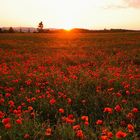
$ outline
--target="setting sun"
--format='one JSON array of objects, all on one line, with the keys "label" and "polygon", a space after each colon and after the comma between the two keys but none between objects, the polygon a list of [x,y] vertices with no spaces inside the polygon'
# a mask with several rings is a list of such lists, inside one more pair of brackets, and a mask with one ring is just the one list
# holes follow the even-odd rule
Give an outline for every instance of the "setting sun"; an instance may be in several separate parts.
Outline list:
[{"label": "setting sun", "polygon": [[72,29],[73,28],[64,28],[65,31],[70,32]]},{"label": "setting sun", "polygon": [[68,19],[61,25],[61,29],[62,28],[66,30],[72,30],[70,29],[74,28],[74,23],[73,25],[72,19]]},{"label": "setting sun", "polygon": [[140,121],[139,117],[140,111],[140,47],[140,17],[140,0],[0,0],[0,93],[0,140],[85,140],[115,140],[119,139],[132,140],[140,140]]},{"label": "setting sun", "polygon": [[[99,29],[110,28],[122,28],[135,29],[139,29],[140,19],[136,18],[140,16],[140,2],[136,0],[136,1],[133,2],[129,0],[120,0],[116,1],[112,0],[101,0],[103,1],[95,0],[41,0],[23,0],[25,1],[19,0],[3,0],[5,1],[0,0],[1,4],[0,11],[0,18],[1,24],[0,26],[30,26],[37,27],[37,25],[39,21],[43,21],[45,29],[46,28],[60,28],[69,29],[78,27],[79,28]],[[134,21],[137,19],[137,22]]]}]

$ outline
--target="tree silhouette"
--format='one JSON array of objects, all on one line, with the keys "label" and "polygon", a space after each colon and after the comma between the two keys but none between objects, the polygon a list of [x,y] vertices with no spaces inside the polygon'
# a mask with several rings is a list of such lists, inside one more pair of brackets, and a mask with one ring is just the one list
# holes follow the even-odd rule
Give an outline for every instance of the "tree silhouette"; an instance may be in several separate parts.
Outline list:
[{"label": "tree silhouette", "polygon": [[37,27],[38,32],[43,32],[43,22],[41,21],[38,25],[38,29]]},{"label": "tree silhouette", "polygon": [[22,28],[20,26],[20,31],[18,32],[22,33]]},{"label": "tree silhouette", "polygon": [[2,33],[2,29],[0,27],[0,33]]},{"label": "tree silhouette", "polygon": [[14,33],[14,30],[11,26],[8,31],[10,33]]},{"label": "tree silhouette", "polygon": [[28,29],[28,33],[30,33],[31,32],[29,27]]}]

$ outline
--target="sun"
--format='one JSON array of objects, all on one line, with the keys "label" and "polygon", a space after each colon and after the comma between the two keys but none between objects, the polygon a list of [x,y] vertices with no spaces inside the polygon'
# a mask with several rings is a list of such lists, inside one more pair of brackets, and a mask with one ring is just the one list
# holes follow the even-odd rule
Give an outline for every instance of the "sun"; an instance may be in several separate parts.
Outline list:
[{"label": "sun", "polygon": [[62,26],[63,29],[67,31],[69,31],[74,28],[73,24],[71,20],[67,20]]},{"label": "sun", "polygon": [[69,32],[74,28],[72,27],[66,27],[68,28],[64,27],[64,30],[68,32]]},{"label": "sun", "polygon": [[67,32],[69,32],[73,29],[63,29]]}]

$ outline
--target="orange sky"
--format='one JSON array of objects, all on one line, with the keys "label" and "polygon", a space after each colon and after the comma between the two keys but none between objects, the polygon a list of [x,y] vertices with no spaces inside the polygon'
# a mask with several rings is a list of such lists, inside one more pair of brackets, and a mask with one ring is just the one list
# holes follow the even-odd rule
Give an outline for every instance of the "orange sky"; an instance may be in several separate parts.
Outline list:
[{"label": "orange sky", "polygon": [[140,29],[140,0],[0,0],[1,5],[0,6],[0,27],[7,26],[20,26],[37,27],[38,23],[41,21],[43,21],[45,27],[48,28],[63,28],[68,29],[76,27],[83,28],[97,29],[112,28],[119,28],[136,29]]}]

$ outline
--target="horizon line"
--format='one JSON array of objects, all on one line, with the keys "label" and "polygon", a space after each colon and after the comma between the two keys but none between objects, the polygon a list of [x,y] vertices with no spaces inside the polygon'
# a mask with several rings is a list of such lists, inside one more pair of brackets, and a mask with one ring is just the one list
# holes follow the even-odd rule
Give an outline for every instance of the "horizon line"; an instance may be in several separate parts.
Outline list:
[{"label": "horizon line", "polygon": [[[113,29],[120,30],[133,30],[140,31],[140,29],[133,29],[131,28],[132,29],[128,28],[116,28],[110,27],[112,28],[97,28],[99,29],[95,28],[94,29],[92,28],[77,27],[74,27],[69,29],[63,28],[61,28],[57,27],[59,28],[55,27],[50,27],[48,28],[43,28],[44,30],[49,29],[53,29],[58,30],[62,29],[67,30],[79,29],[92,30],[109,30]],[[11,28],[9,27],[16,28],[32,28],[37,29],[37,27],[31,26],[0,26],[0,28]]]}]

